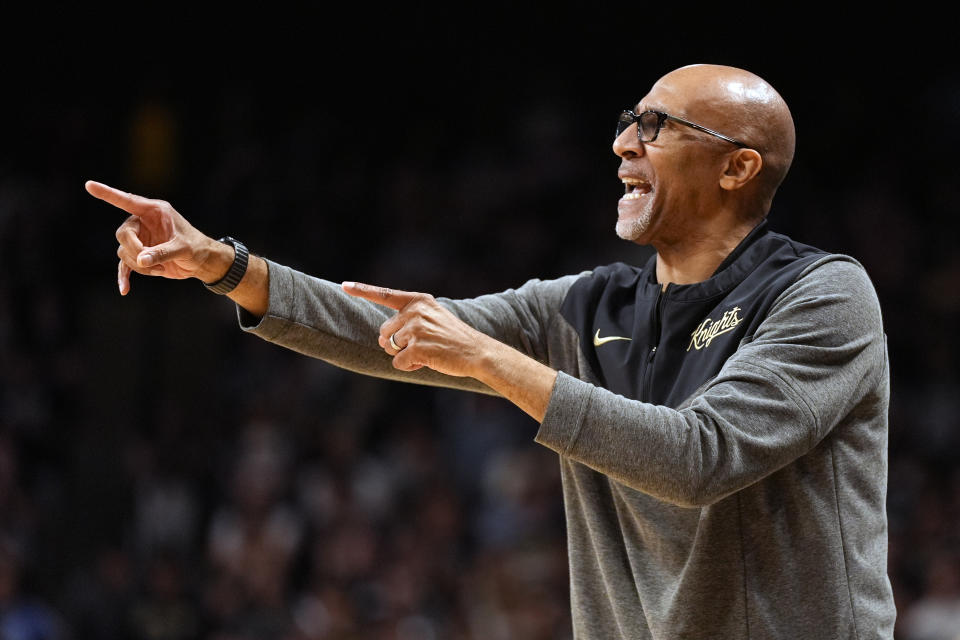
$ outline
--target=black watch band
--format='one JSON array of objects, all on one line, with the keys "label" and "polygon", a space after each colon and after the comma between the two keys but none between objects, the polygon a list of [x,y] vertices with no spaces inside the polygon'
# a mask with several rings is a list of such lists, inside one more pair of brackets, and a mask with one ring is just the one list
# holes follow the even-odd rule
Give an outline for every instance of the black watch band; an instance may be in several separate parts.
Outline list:
[{"label": "black watch band", "polygon": [[229,236],[224,236],[217,241],[234,247],[235,251],[235,257],[233,262],[224,277],[213,283],[203,283],[207,289],[217,294],[224,295],[232,291],[240,282],[245,274],[248,265],[249,253],[245,245]]}]

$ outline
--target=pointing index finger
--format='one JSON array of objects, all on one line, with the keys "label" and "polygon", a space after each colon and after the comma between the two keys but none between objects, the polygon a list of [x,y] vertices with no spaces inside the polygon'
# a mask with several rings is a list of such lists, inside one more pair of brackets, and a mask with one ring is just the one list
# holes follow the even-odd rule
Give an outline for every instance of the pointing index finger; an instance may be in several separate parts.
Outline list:
[{"label": "pointing index finger", "polygon": [[408,304],[421,296],[421,294],[360,283],[347,281],[342,283],[343,290],[350,295],[362,298],[378,304],[383,305],[398,311],[404,308]]},{"label": "pointing index finger", "polygon": [[91,195],[125,211],[133,215],[140,216],[150,211],[153,207],[153,201],[147,198],[119,190],[99,182],[88,180],[85,184],[85,188]]}]

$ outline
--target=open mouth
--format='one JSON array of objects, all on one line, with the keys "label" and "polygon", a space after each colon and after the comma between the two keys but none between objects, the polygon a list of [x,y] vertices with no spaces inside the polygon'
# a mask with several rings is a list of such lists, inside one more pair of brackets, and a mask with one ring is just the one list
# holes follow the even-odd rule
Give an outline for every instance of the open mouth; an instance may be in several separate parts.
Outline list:
[{"label": "open mouth", "polygon": [[625,192],[622,200],[633,200],[638,199],[650,192],[652,188],[649,182],[641,178],[623,177],[622,181],[625,187]]}]

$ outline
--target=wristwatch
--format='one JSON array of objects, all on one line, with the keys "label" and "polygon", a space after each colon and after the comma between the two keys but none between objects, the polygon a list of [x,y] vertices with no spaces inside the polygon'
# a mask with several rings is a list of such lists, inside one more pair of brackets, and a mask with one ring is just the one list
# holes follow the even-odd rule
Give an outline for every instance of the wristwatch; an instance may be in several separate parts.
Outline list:
[{"label": "wristwatch", "polygon": [[241,242],[229,236],[226,236],[218,239],[219,242],[232,246],[235,250],[235,255],[234,260],[226,274],[219,280],[211,284],[204,283],[205,287],[209,290],[217,294],[224,295],[235,289],[242,279],[247,269],[249,254],[247,247]]}]

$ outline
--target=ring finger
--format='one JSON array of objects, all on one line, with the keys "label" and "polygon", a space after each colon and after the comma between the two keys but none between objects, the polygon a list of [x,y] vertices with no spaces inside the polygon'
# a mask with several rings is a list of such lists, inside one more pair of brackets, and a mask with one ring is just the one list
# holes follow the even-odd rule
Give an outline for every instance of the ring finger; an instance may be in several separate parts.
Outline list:
[{"label": "ring finger", "polygon": [[398,343],[396,337],[396,333],[394,333],[389,336],[388,343],[392,350],[393,349],[395,353],[398,353],[404,349],[406,345],[402,345]]}]

